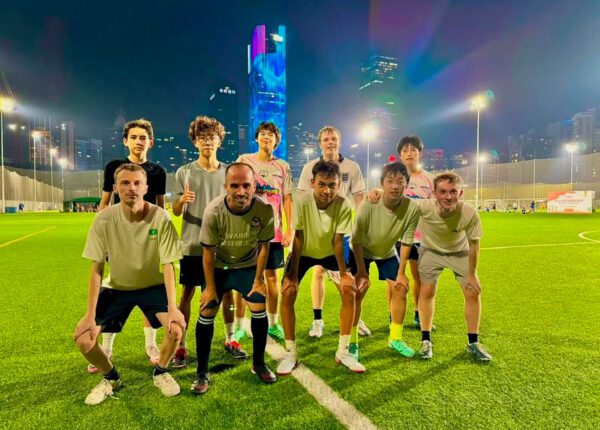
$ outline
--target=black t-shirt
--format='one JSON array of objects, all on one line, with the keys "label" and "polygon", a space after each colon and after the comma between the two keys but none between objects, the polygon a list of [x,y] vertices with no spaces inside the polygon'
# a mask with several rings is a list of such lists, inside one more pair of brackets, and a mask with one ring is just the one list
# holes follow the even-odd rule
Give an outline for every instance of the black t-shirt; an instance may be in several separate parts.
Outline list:
[{"label": "black t-shirt", "polygon": [[[157,202],[157,195],[166,195],[166,170],[158,164],[150,161],[147,161],[139,165],[145,170],[147,175],[148,191],[144,198],[144,200],[155,205]],[[105,166],[103,191],[108,192],[113,192],[114,178],[114,174],[118,167],[127,163],[132,163],[129,159],[119,159],[111,161]],[[114,204],[119,203],[120,199],[117,193],[114,193]]]}]

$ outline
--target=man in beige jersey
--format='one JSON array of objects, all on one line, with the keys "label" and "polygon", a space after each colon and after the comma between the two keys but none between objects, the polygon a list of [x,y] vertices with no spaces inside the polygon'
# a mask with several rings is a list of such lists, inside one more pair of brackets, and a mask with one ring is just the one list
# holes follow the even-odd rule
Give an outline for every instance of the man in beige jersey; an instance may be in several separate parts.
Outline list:
[{"label": "man in beige jersey", "polygon": [[[167,371],[167,367],[181,338],[185,323],[182,313],[177,309],[173,263],[182,258],[181,245],[168,213],[164,209],[142,200],[148,188],[146,174],[143,168],[138,165],[128,163],[118,167],[114,174],[115,182],[114,190],[119,194],[121,201],[97,214],[89,231],[83,256],[93,261],[88,288],[87,311],[76,327],[74,339],[83,356],[102,373],[104,378],[87,397],[84,403],[97,406],[121,386],[120,376],[110,359],[97,342],[98,335],[104,331],[112,333],[120,332],[134,307],[138,306],[154,328],[165,327],[166,335],[161,346],[159,359],[153,374],[154,385],[167,397],[179,395],[180,387]],[[104,267],[107,256],[110,263],[110,275],[101,287]]]},{"label": "man in beige jersey", "polygon": [[432,359],[432,350],[431,333],[438,277],[445,268],[452,270],[462,289],[465,299],[465,315],[468,337],[467,351],[480,361],[489,361],[493,358],[478,341],[478,336],[481,311],[481,286],[477,273],[479,253],[479,240],[483,236],[478,211],[459,200],[463,193],[462,180],[456,173],[448,172],[437,175],[434,179],[433,199],[419,201],[421,216],[418,227],[423,232],[423,241],[419,251],[419,272],[421,280],[421,287],[419,299],[419,312],[421,320],[422,340],[420,355],[422,359]]}]

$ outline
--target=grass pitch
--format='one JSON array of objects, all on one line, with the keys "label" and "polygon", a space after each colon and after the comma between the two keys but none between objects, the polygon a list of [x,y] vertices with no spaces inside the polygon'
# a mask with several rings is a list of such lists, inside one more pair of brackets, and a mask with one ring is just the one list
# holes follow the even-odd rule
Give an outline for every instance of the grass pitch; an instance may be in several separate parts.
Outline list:
[{"label": "grass pitch", "polygon": [[[375,279],[365,301],[363,317],[375,335],[361,341],[361,360],[369,371],[363,375],[354,375],[333,363],[338,333],[339,298],[334,286],[328,282],[324,318],[327,332],[321,340],[310,339],[307,334],[312,315],[310,297],[310,275],[305,278],[297,304],[299,353],[303,363],[380,428],[600,428],[600,399],[598,392],[600,377],[600,244],[578,236],[600,241],[600,215],[577,216],[483,213],[484,234],[479,270],[484,290],[481,341],[495,357],[489,365],[476,363],[467,355],[462,293],[448,272],[440,280],[433,337],[434,357],[430,362],[402,358],[387,347],[388,321],[384,285]],[[44,214],[0,215],[0,350],[4,359],[0,380],[0,428],[286,428],[342,428],[333,415],[316,401],[292,377],[282,378],[273,386],[261,385],[250,372],[250,362],[234,364],[222,351],[223,331],[221,318],[217,322],[210,365],[236,365],[213,375],[210,392],[201,398],[192,397],[188,389],[194,374],[194,366],[172,373],[182,386],[182,395],[166,400],[151,383],[151,368],[145,356],[140,312],[136,309],[122,333],[115,340],[114,355],[124,383],[117,400],[109,399],[98,407],[87,407],[82,401],[100,377],[87,375],[86,364],[71,339],[76,322],[83,316],[90,263],[80,257],[93,214]],[[417,349],[421,334],[410,327],[414,310],[410,297],[404,339]],[[192,356],[195,349],[193,327],[187,337]],[[197,297],[193,305],[192,323],[197,318]],[[251,353],[251,341],[243,340],[243,347]]]}]

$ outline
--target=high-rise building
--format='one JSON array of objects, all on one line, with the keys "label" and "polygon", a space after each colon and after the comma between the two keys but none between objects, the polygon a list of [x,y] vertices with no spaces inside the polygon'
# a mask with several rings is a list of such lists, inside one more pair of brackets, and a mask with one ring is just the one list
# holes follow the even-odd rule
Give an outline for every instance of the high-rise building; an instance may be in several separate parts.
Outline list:
[{"label": "high-rise building", "polygon": [[572,139],[572,120],[562,120],[553,122],[547,125],[545,131],[546,137],[549,141],[550,151],[549,157],[558,157],[564,154],[563,146]]},{"label": "high-rise building", "polygon": [[126,123],[124,110],[120,108],[117,113],[117,116],[114,121],[112,127],[105,130],[103,137],[103,149],[102,160],[106,163],[114,159],[122,159],[129,153],[123,144],[122,134],[123,128]]},{"label": "high-rise building", "polygon": [[30,144],[29,160],[32,165],[35,163],[38,168],[45,166],[50,166],[50,150],[52,147],[52,140],[51,133],[44,128],[38,128],[32,131],[32,138]]},{"label": "high-rise building", "polygon": [[424,169],[430,171],[436,171],[445,170],[449,167],[446,159],[445,154],[443,149],[424,149],[422,154],[421,161]]},{"label": "high-rise building", "polygon": [[74,132],[75,126],[74,122],[67,121],[60,124],[60,130],[60,150],[59,148],[60,157],[66,159],[68,168],[70,170],[74,169],[75,163],[75,143]]},{"label": "high-rise building", "polygon": [[319,150],[317,140],[317,135],[305,124],[300,122],[291,126],[288,135],[288,163],[294,179],[298,180],[300,176],[303,166],[310,160],[319,156]]},{"label": "high-rise building", "polygon": [[239,96],[238,91],[232,84],[218,83],[213,83],[210,90],[209,103],[209,116],[215,118],[224,125],[226,134],[219,152],[219,159],[226,163],[232,163],[237,159],[240,150],[238,136],[239,114]]},{"label": "high-rise building", "polygon": [[286,96],[286,35],[285,26],[269,27],[265,25],[259,25],[254,29],[252,42],[248,47],[249,102],[249,119],[248,134],[249,152],[255,152],[258,148],[253,138],[257,127],[262,121],[271,121],[277,125],[281,131],[281,141],[274,154],[283,159],[287,160]]},{"label": "high-rise building", "polygon": [[596,129],[596,109],[589,109],[585,112],[577,113],[572,117],[572,140],[579,143],[579,146],[581,153],[588,154],[594,152],[600,152],[600,148],[595,148],[594,141],[594,133]]},{"label": "high-rise building", "polygon": [[30,147],[29,142],[31,139],[31,135],[27,119],[18,113],[11,113],[10,117],[7,114],[4,118],[4,165],[26,168],[30,167]]},{"label": "high-rise building", "polygon": [[248,129],[248,125],[244,124],[239,124],[238,127],[238,132],[239,152],[242,153],[249,153]]},{"label": "high-rise building", "polygon": [[81,171],[94,170],[102,170],[104,166],[102,162],[102,148],[103,144],[102,140],[92,138],[90,139],[75,139],[74,143],[75,151],[75,170]]}]

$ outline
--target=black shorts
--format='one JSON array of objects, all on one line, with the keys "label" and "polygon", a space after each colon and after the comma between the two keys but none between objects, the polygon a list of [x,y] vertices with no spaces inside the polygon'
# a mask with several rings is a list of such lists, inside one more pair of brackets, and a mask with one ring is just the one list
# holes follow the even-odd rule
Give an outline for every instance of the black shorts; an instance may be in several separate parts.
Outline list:
[{"label": "black shorts", "polygon": [[284,259],[284,251],[282,243],[276,242],[270,242],[269,246],[269,250],[268,257],[265,269],[270,270],[275,270],[284,267],[285,264]]},{"label": "black shorts", "polygon": [[[385,259],[371,260],[373,259],[363,258],[366,269],[368,275],[369,273],[370,264],[373,262],[377,265],[379,274],[379,280],[388,280],[386,279],[394,280],[397,278],[399,267],[399,258],[396,256]],[[358,266],[356,262],[354,253],[350,251],[349,269],[353,275],[356,275],[358,271]]]},{"label": "black shorts", "polygon": [[[256,266],[251,267],[234,269],[226,269],[214,268],[214,274],[216,287],[219,303],[221,303],[223,295],[227,292],[233,290],[238,291],[247,302],[254,303],[266,303],[266,298],[258,293],[254,293],[250,296],[247,295],[252,289],[256,272]],[[203,284],[202,289],[203,290],[207,287]]]},{"label": "black shorts", "polygon": [[119,290],[101,287],[96,308],[96,324],[102,327],[102,332],[113,333],[117,333],[121,331],[131,312],[136,305],[141,309],[153,328],[159,328],[163,325],[156,317],[157,313],[166,313],[168,310],[168,304],[165,285],[158,285],[138,290]]},{"label": "black shorts", "polygon": [[[413,243],[411,246],[410,254],[408,259],[411,260],[418,261],[419,258],[418,251],[420,244],[418,243]],[[395,245],[398,255],[401,255],[401,242],[396,242],[396,245]]]},{"label": "black shorts", "polygon": [[186,286],[205,286],[205,279],[203,267],[203,256],[185,256],[180,261],[180,269],[179,284]]},{"label": "black shorts", "polygon": [[[340,270],[335,256],[328,256],[324,258],[320,259],[316,259],[311,257],[304,256],[300,256],[300,259],[298,269],[298,283],[300,283],[307,271],[311,268],[315,266],[321,266],[327,270],[336,272]],[[290,260],[289,256],[286,265],[285,273],[287,274],[291,268]]]}]

